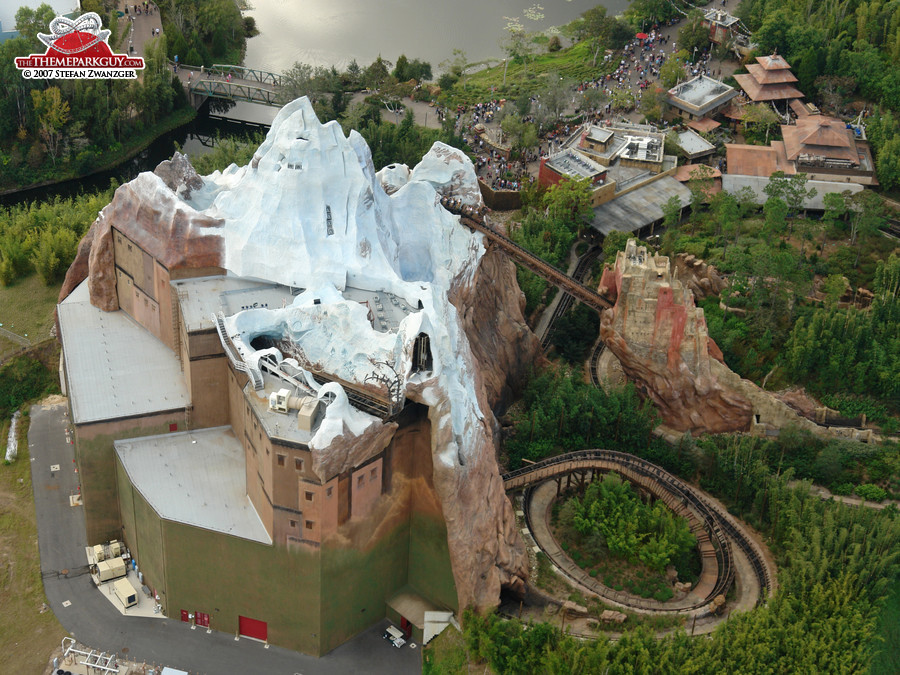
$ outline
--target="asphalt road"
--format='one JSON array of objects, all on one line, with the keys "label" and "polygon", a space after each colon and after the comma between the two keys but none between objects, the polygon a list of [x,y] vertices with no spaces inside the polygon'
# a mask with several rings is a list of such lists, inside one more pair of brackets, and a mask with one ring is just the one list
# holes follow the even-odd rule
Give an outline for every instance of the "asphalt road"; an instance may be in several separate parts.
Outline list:
[{"label": "asphalt road", "polygon": [[[32,406],[28,439],[31,459],[41,567],[47,601],[65,630],[84,645],[135,661],[174,667],[199,675],[304,674],[327,674],[368,673],[390,675],[421,672],[421,649],[396,649],[381,637],[387,621],[383,621],[320,659],[246,639],[235,640],[233,635],[201,629],[191,630],[189,625],[177,619],[122,617],[93,584],[87,570],[84,549],[87,545],[83,509],[69,506],[69,495],[77,493],[78,479],[74,462],[74,446],[66,441],[66,406]],[[59,464],[59,471],[50,469]]]}]

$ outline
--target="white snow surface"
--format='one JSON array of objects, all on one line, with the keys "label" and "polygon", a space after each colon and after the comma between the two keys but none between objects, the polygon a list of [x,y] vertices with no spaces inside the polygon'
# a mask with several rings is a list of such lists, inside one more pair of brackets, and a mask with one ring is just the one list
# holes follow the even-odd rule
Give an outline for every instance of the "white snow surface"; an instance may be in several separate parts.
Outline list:
[{"label": "white snow surface", "polygon": [[[453,194],[476,206],[481,204],[474,167],[464,153],[438,142],[412,171],[400,163],[376,175],[365,141],[355,130],[346,138],[336,121],[321,125],[306,97],[284,106],[249,166],[231,167],[203,178],[204,184],[183,203],[204,214],[224,220],[225,266],[233,274],[306,289],[286,308],[246,310],[226,318],[226,329],[246,362],[255,363],[260,355],[250,345],[255,336],[290,337],[299,345],[309,363],[346,381],[362,383],[369,374],[386,371],[375,362],[390,362],[405,386],[411,370],[413,341],[423,331],[430,337],[434,371],[417,375],[452,403],[449,418],[458,445],[471,448],[481,414],[474,387],[474,362],[456,310],[447,299],[451,283],[470,283],[484,249],[482,237],[459,225],[458,218],[439,205],[441,194]],[[347,285],[370,291],[388,291],[423,309],[406,316],[396,332],[384,333],[372,329],[364,306],[342,296]],[[378,419],[351,408],[345,397],[336,396],[310,445],[323,449],[340,433],[360,434]],[[394,190],[388,195],[380,178]]]}]

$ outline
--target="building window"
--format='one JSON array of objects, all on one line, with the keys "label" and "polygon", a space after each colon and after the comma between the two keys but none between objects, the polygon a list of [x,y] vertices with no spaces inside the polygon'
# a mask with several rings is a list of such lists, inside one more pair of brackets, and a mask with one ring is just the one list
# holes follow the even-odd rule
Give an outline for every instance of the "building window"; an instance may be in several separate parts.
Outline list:
[{"label": "building window", "polygon": [[378,472],[377,467],[371,469],[371,479],[374,480],[377,478],[377,474]]},{"label": "building window", "polygon": [[299,471],[303,471],[303,459],[299,458],[300,457],[295,457],[295,469]]},{"label": "building window", "polygon": [[365,477],[364,475],[360,475],[357,480],[357,486],[361,488],[364,484]]},{"label": "building window", "polygon": [[326,495],[328,498],[332,497],[333,491],[333,487],[328,487],[326,491]]},{"label": "building window", "polygon": [[305,497],[306,501],[313,501],[313,492],[307,491],[305,493]]},{"label": "building window", "polygon": [[285,466],[285,459],[286,459],[285,455],[279,454],[277,456],[277,464],[282,467]]},{"label": "building window", "polygon": [[290,527],[292,528],[296,528],[298,524],[299,523],[295,520],[290,520]]},{"label": "building window", "polygon": [[313,528],[313,521],[309,520],[306,520],[305,523],[305,528],[308,530],[312,530]]}]

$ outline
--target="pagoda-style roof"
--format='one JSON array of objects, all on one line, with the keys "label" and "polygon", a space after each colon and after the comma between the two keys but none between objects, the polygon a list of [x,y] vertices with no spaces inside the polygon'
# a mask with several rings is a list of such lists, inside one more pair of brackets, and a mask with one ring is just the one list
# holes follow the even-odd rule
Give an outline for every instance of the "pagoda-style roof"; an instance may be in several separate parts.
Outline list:
[{"label": "pagoda-style roof", "polygon": [[797,82],[798,78],[789,70],[779,69],[781,70],[766,70],[763,66],[756,64],[747,64],[747,70],[759,84],[779,84]]},{"label": "pagoda-style roof", "polygon": [[781,55],[775,54],[769,56],[757,57],[756,60],[766,71],[779,70],[789,70],[791,66],[786,61]]},{"label": "pagoda-style roof", "polygon": [[835,118],[823,115],[798,118],[796,125],[781,127],[784,140],[786,155],[789,160],[794,161],[802,154],[849,161],[856,166],[860,163],[852,130],[847,129],[843,122]]},{"label": "pagoda-style roof", "polygon": [[735,74],[735,79],[752,101],[757,102],[777,100],[787,100],[805,97],[803,93],[791,85],[786,83],[782,84],[761,84],[754,78],[752,74]]},{"label": "pagoda-style roof", "polygon": [[780,55],[774,54],[770,56],[757,57],[758,64],[751,64],[747,66],[748,73],[735,75],[736,80],[752,101],[759,102],[803,98],[804,94],[791,85],[798,80],[790,71],[790,66]]}]

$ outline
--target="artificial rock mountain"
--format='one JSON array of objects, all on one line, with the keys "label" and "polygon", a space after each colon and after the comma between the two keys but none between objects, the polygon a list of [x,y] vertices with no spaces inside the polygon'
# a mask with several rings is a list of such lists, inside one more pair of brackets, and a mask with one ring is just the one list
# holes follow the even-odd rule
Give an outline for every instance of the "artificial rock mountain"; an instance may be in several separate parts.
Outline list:
[{"label": "artificial rock mountain", "polygon": [[753,410],[750,401],[739,390],[723,384],[718,374],[723,368],[720,351],[708,334],[702,309],[695,307],[693,293],[671,270],[668,258],[650,254],[632,238],[624,251],[618,253],[614,267],[604,269],[599,291],[616,300],[614,307],[604,312],[601,318],[600,334],[606,346],[618,359],[625,373],[656,406],[666,425],[675,430],[696,433],[718,433],[749,430]]},{"label": "artificial rock mountain", "polygon": [[[496,606],[501,586],[521,590],[528,575],[527,556],[499,475],[495,446],[499,438],[495,414],[508,405],[529,364],[540,358],[540,344],[524,323],[522,294],[515,283],[513,264],[494,251],[486,252],[481,236],[458,225],[458,218],[440,207],[441,196],[450,195],[477,209],[482,205],[474,170],[466,155],[438,142],[413,170],[396,164],[376,174],[366,142],[354,131],[346,138],[337,123],[320,124],[307,99],[298,99],[281,110],[250,165],[200,177],[181,155],[119,188],[84,238],[64,283],[61,299],[87,277],[92,305],[109,312],[119,308],[113,250],[114,229],[125,235],[166,267],[174,280],[181,269],[188,275],[221,272],[305,289],[293,306],[239,313],[225,319],[248,363],[255,359],[251,336],[276,331],[300,344],[308,358],[346,382],[363,382],[376,359],[392,360],[401,378],[404,396],[429,407],[434,492],[446,524],[449,553],[460,608]],[[309,446],[318,454],[317,470],[328,472],[365,458],[369,439],[379,448],[404,431],[393,423],[367,422],[336,413],[327,418],[329,433],[318,432]],[[392,292],[420,309],[406,317],[395,332],[373,332],[357,302],[342,297],[343,290],[350,287]],[[412,340],[423,331],[430,336],[435,365],[430,372],[411,374]]]}]

